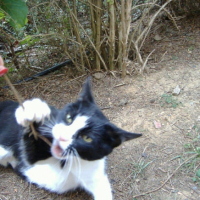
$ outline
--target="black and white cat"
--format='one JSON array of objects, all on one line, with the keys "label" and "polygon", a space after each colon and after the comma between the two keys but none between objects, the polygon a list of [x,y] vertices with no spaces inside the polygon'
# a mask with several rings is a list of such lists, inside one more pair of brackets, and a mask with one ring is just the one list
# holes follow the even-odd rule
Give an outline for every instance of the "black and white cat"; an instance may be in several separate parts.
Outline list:
[{"label": "black and white cat", "polygon": [[[87,80],[77,101],[66,105],[63,109],[59,110],[47,104],[39,99],[28,100],[23,103],[24,109],[18,103],[11,101],[0,102],[0,165],[6,166],[11,165],[17,173],[30,182],[35,184],[50,191],[58,193],[65,193],[70,190],[73,190],[79,187],[84,189],[93,195],[95,200],[112,200],[112,194],[110,184],[105,170],[106,160],[106,156],[112,152],[113,148],[119,146],[122,142],[139,137],[141,134],[131,133],[118,128],[106,118],[95,103],[92,94],[89,80]],[[33,136],[30,136],[30,123],[34,121],[34,126],[38,133],[52,142],[51,147],[41,139],[35,140]]]}]

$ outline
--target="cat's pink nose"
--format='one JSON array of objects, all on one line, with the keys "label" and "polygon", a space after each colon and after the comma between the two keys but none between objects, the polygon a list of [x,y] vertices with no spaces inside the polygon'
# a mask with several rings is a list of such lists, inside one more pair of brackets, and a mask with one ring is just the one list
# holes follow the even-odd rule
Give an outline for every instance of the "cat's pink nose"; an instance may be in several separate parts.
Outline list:
[{"label": "cat's pink nose", "polygon": [[68,141],[68,139],[61,136],[59,137],[59,141],[63,141],[64,142]]}]

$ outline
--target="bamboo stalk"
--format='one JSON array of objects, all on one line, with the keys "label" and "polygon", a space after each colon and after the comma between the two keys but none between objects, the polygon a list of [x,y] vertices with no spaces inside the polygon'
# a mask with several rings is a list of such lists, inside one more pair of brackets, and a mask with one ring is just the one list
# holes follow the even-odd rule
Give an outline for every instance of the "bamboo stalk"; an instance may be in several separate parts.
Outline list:
[{"label": "bamboo stalk", "polygon": [[110,27],[109,32],[109,68],[110,70],[114,70],[114,66],[115,50],[115,9],[114,2],[110,1],[109,3],[108,1],[109,16],[110,20],[109,23]]},{"label": "bamboo stalk", "polygon": [[[109,70],[108,69],[102,57],[99,52],[100,51],[97,51],[95,44],[93,42],[90,37],[87,33],[84,28],[80,23],[77,18],[73,15],[73,12],[72,14],[77,24],[79,24],[80,28],[81,28],[85,35],[88,39],[94,49],[98,56],[101,62],[102,63],[105,70]],[[64,0],[66,1],[68,0]]]},{"label": "bamboo stalk", "polygon": [[[96,44],[95,42],[96,46],[96,50],[100,53],[98,54],[101,54],[100,49],[101,51],[101,13],[102,1],[96,1],[95,0],[96,4],[97,7],[95,8],[96,12]],[[99,72],[100,68],[100,59],[97,53],[96,52],[95,59],[96,64],[96,68]]]},{"label": "bamboo stalk", "polygon": [[89,1],[90,9],[91,18],[89,19],[91,19],[91,23],[92,37],[94,40],[95,43],[96,34],[95,23],[95,17],[93,5],[93,0],[87,0]]},{"label": "bamboo stalk", "polygon": [[[79,44],[80,44],[79,47],[80,56],[81,64],[82,67],[81,68],[83,72],[85,69],[84,65],[83,52],[84,52],[82,42],[80,35],[80,33],[78,29],[77,24],[75,22],[74,18],[71,14],[71,12],[72,12],[68,3],[67,2],[68,9],[69,7],[70,14],[72,18],[73,28],[76,38]],[[76,0],[73,0],[73,13],[76,18],[77,18],[77,13],[76,9],[77,5],[76,4]]]},{"label": "bamboo stalk", "polygon": [[125,4],[124,0],[121,0],[121,26],[122,32],[121,45],[122,59],[122,63],[121,67],[122,71],[122,77],[123,79],[126,75],[126,64],[125,60],[126,56],[126,34],[125,36],[126,32],[125,17]]}]

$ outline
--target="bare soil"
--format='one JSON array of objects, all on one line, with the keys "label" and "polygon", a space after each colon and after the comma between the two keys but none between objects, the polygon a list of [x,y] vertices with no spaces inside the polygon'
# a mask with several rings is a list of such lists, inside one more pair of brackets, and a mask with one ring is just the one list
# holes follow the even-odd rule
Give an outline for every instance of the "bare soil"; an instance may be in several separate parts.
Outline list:
[{"label": "bare soil", "polygon": [[[143,75],[135,74],[138,65],[133,62],[128,65],[129,74],[124,80],[120,79],[116,72],[116,77],[104,73],[102,78],[98,79],[93,78],[93,91],[97,104],[102,108],[104,113],[113,123],[126,130],[144,134],[141,138],[127,142],[116,148],[112,154],[108,156],[108,172],[115,200],[200,200],[200,185],[199,181],[194,182],[195,173],[200,167],[200,158],[192,159],[184,164],[183,163],[188,158],[195,154],[189,152],[194,152],[192,145],[200,147],[200,22],[200,17],[185,19],[177,22],[180,31],[176,30],[170,22],[166,22],[165,26],[157,29],[152,33],[143,50],[145,55],[156,49],[150,60]],[[50,104],[60,108],[69,102],[75,100],[81,89],[82,84],[86,77],[84,76],[75,78],[69,77],[69,70],[66,68],[58,72],[32,81],[15,86],[26,100],[33,97],[39,97],[45,100]],[[83,191],[78,190],[64,195],[58,195],[39,188],[24,181],[11,170],[0,167],[0,200],[12,199],[20,200],[34,199],[57,200],[88,200],[93,199]],[[14,99],[9,90],[1,90],[0,100],[10,99]],[[171,94],[178,84],[181,90],[179,94],[175,96]],[[153,39],[156,34],[160,36]],[[156,121],[159,127],[156,127]]]}]

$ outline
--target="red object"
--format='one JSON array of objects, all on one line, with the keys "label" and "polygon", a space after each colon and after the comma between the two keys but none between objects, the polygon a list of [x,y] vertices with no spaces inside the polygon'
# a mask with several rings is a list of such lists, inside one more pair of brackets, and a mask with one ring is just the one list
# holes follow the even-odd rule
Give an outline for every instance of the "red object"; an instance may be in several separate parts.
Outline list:
[{"label": "red object", "polygon": [[5,66],[4,68],[4,63],[2,58],[0,55],[0,77],[7,73],[8,70]]},{"label": "red object", "polygon": [[0,65],[0,77],[7,73],[8,69],[5,67]]}]

